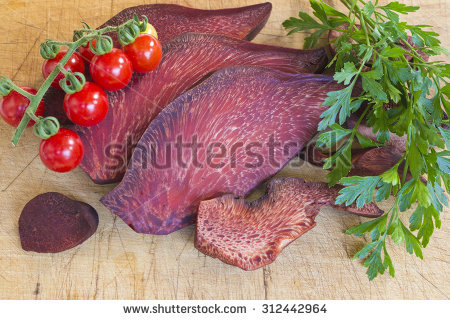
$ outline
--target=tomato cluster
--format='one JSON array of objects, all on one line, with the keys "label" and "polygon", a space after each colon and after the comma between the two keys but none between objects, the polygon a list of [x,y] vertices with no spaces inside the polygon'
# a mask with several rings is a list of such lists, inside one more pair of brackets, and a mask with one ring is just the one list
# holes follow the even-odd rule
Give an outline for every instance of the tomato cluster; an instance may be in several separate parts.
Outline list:
[{"label": "tomato cluster", "polygon": [[[79,92],[72,93],[66,93],[63,106],[68,118],[74,123],[81,126],[92,126],[98,124],[106,117],[108,110],[108,97],[104,90],[119,90],[125,87],[131,80],[133,71],[138,72],[149,72],[158,67],[162,57],[162,48],[157,38],[157,33],[153,26],[148,24],[147,30],[139,35],[133,43],[124,46],[120,49],[114,48],[108,53],[97,55],[92,52],[89,43],[78,48],[78,53],[73,53],[63,68],[73,73],[78,72],[83,74],[85,70],[85,62],[89,69],[93,82],[87,81]],[[78,166],[82,160],[84,149],[82,140],[74,131],[61,128],[55,135],[41,141],[39,152],[42,161],[46,167],[57,172],[67,172]],[[17,127],[24,115],[25,111],[29,104],[29,99],[13,90],[11,93],[0,99],[0,114],[8,124]],[[42,69],[43,77],[47,78],[68,51],[62,50],[52,59],[45,60]],[[61,90],[60,81],[65,77],[61,71],[50,86]],[[42,100],[34,114],[41,117],[44,113],[44,104]],[[22,87],[22,89],[32,94],[36,94],[36,90],[28,87]],[[96,47],[96,39],[92,41],[92,46]],[[27,126],[33,125],[33,120]]]}]

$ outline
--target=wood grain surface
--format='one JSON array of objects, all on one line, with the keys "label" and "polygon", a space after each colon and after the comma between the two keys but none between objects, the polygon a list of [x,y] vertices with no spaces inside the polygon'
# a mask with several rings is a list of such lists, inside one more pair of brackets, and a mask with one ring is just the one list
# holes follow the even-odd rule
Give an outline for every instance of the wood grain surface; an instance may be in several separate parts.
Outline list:
[{"label": "wood grain surface", "polygon": [[[317,226],[286,248],[274,263],[256,271],[246,272],[199,253],[193,246],[194,230],[192,226],[166,236],[138,235],[97,201],[114,186],[96,186],[80,169],[64,174],[58,174],[45,169],[38,156],[38,140],[29,129],[22,138],[18,147],[13,148],[10,142],[14,129],[0,120],[0,298],[7,299],[301,299],[448,299],[450,295],[449,256],[450,223],[449,209],[442,214],[442,229],[436,232],[424,253],[424,261],[409,255],[403,246],[388,244],[396,269],[396,277],[382,276],[369,283],[361,262],[350,258],[365,244],[366,239],[343,235],[346,229],[359,223],[364,219],[329,208],[322,209],[317,220]],[[175,3],[198,8],[212,9],[247,5],[261,2],[257,0],[214,1],[210,0],[161,1],[103,0],[90,1],[84,0],[61,1],[49,0],[0,0],[0,74],[10,77],[18,84],[39,87],[42,82],[41,70],[42,60],[39,54],[39,44],[46,38],[65,40],[71,39],[72,31],[80,26],[80,20],[86,21],[93,26],[97,26],[122,9],[134,5],[153,2]],[[80,246],[59,254],[37,254],[21,250],[18,232],[18,218],[23,207],[35,195],[48,191],[61,192],[74,199],[87,202],[97,209],[100,217],[100,224],[96,234]],[[304,33],[286,37],[280,22],[302,10],[310,10],[307,0],[272,0],[273,10],[269,21],[255,42],[301,48]],[[422,6],[421,11],[407,18],[410,23],[435,25],[445,47],[450,48],[448,13],[450,6],[450,0],[411,0],[402,2]],[[300,169],[286,169],[280,175],[297,175],[313,181],[324,181],[325,171],[304,164]],[[327,1],[332,4],[338,1]]]}]

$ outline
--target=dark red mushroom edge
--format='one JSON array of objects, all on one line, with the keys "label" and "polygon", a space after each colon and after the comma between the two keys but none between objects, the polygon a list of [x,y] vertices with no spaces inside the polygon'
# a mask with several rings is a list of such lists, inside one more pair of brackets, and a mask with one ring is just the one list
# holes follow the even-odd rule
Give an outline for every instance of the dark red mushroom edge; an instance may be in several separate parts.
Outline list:
[{"label": "dark red mushroom edge", "polygon": [[368,204],[361,208],[357,208],[353,205],[348,207],[335,205],[335,200],[341,187],[335,187],[329,188],[326,183],[310,183],[298,178],[277,178],[270,182],[265,196],[250,203],[243,198],[228,195],[201,202],[199,206],[195,239],[195,246],[200,252],[231,265],[237,266],[244,270],[254,270],[273,262],[284,248],[293,241],[315,226],[315,218],[322,206],[332,206],[356,214],[368,217],[377,217],[384,213],[373,203]]},{"label": "dark red mushroom edge", "polygon": [[83,202],[73,200],[59,193],[53,192],[49,192],[37,196],[28,202],[23,209],[19,219],[19,231],[22,248],[27,251],[32,251],[40,253],[58,253],[72,248],[82,243],[94,234],[97,229],[99,221],[97,212],[93,207]]}]

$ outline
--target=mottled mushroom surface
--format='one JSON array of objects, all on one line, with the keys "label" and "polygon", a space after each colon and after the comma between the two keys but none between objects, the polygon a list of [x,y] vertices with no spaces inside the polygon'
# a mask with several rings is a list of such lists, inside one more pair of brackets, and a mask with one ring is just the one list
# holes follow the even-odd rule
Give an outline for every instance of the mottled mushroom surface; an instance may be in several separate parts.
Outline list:
[{"label": "mottled mushroom surface", "polygon": [[[250,203],[243,198],[228,195],[201,202],[198,211],[195,241],[195,247],[204,254],[221,260],[226,263],[237,266],[245,270],[253,270],[273,262],[283,249],[290,243],[315,226],[315,219],[321,207],[329,205],[333,206],[340,187],[329,188],[326,183],[310,183],[298,178],[277,178],[270,182],[265,196]],[[360,209],[350,208],[342,206],[337,207],[353,213],[377,216],[383,213],[375,204],[371,203]]]},{"label": "mottled mushroom surface", "polygon": [[81,137],[85,147],[85,153],[80,167],[86,172],[95,183],[103,184],[107,183],[118,182],[122,179],[134,148],[150,123],[171,101],[213,72],[225,67],[244,65],[262,66],[290,73],[315,73],[323,67],[326,60],[325,51],[321,49],[313,50],[301,50],[256,44],[245,41],[223,36],[187,33],[163,45],[164,55],[159,67],[150,73],[140,74],[135,73],[131,82],[125,89],[108,93],[108,97],[110,109],[105,119],[97,125],[90,127],[74,126],[73,130]]},{"label": "mottled mushroom surface", "polygon": [[316,133],[321,114],[327,107],[321,106],[328,92],[342,88],[328,75],[289,74],[267,68],[240,66],[220,70],[191,90],[178,97],[153,120],[137,145],[124,178],[119,185],[100,200],[105,206],[120,217],[136,231],[141,233],[166,234],[192,224],[200,201],[228,193],[244,196],[259,184],[279,171],[291,160]]}]

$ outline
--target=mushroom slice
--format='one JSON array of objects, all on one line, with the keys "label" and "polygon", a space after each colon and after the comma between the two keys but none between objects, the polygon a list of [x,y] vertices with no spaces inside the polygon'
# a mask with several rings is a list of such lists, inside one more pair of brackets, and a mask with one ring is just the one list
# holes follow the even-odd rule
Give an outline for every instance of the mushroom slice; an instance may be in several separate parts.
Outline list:
[{"label": "mushroom slice", "polygon": [[142,233],[167,234],[194,223],[200,201],[229,193],[244,196],[261,183],[282,169],[305,145],[316,133],[321,114],[328,108],[321,105],[329,92],[342,87],[329,76],[323,75],[289,74],[267,68],[241,66],[218,70],[199,85],[181,95],[160,112],[147,128],[134,151],[125,175],[121,183],[100,200],[103,204],[136,231]]},{"label": "mushroom slice", "polygon": [[89,176],[96,183],[102,184],[118,182],[123,178],[134,148],[148,126],[159,113],[173,100],[187,90],[203,80],[213,72],[219,69],[232,66],[247,65],[261,66],[289,73],[315,73],[323,67],[326,60],[324,49],[308,50],[301,50],[257,44],[224,36],[201,34],[187,33],[163,45],[164,56],[158,68],[151,72],[144,74],[135,73],[129,85],[121,90],[108,92],[109,110],[105,119],[97,125],[89,127],[81,126],[76,126],[72,129],[81,137],[85,148],[84,156],[80,166]]},{"label": "mushroom slice", "polygon": [[[277,178],[270,182],[265,196],[248,204],[245,199],[228,195],[201,202],[199,207],[196,230],[195,247],[204,254],[217,258],[226,263],[237,266],[245,270],[254,270],[273,262],[283,249],[293,241],[315,226],[315,218],[322,206],[333,206],[340,187],[329,188],[326,183],[310,183],[298,178]],[[384,213],[373,202],[362,208],[338,206],[337,207],[350,212],[375,217]]]},{"label": "mushroom slice", "polygon": [[73,200],[57,192],[48,192],[37,196],[28,202],[23,209],[19,219],[19,231],[22,248],[27,251],[34,251],[40,253],[56,253],[70,249],[82,243],[94,234],[97,229],[99,221],[97,211],[88,204],[83,202]]}]

